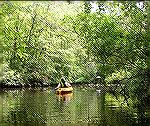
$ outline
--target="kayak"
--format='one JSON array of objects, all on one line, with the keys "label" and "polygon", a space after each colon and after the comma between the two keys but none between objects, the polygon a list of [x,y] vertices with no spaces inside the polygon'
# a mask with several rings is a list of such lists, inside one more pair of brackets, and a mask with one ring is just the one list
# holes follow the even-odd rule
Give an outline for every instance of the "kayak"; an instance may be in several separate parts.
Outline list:
[{"label": "kayak", "polygon": [[69,93],[73,91],[73,88],[71,87],[68,87],[64,88],[60,88],[56,89],[56,93],[58,94],[62,94]]}]

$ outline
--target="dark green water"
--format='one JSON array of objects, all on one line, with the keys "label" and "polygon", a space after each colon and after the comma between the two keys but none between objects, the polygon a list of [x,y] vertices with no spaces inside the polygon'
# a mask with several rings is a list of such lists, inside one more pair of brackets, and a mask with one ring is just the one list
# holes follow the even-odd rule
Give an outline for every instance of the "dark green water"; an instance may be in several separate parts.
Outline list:
[{"label": "dark green water", "polygon": [[[130,126],[134,125],[149,126],[149,116],[145,114],[150,111],[139,111],[135,108],[136,109],[131,109],[124,105],[121,106],[121,96],[119,103],[111,94],[105,93],[98,94],[95,90],[91,89],[74,88],[73,94],[69,94],[64,96],[57,96],[54,91],[49,88],[44,89],[33,89],[1,91],[0,94],[0,126],[99,126]],[[144,115],[140,116],[144,113]]]}]

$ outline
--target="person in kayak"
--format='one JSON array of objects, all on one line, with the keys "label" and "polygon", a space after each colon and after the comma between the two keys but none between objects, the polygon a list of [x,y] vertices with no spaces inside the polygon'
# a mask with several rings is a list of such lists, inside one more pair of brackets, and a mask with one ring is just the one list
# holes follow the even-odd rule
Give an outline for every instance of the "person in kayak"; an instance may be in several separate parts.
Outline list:
[{"label": "person in kayak", "polygon": [[67,83],[64,77],[61,77],[60,82],[56,88],[54,89],[63,88],[72,87],[68,82]]}]

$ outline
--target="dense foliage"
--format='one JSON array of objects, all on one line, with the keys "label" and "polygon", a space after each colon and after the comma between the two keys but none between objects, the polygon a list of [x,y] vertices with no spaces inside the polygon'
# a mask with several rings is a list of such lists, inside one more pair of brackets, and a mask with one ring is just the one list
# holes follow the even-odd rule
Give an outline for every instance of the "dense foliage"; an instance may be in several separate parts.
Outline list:
[{"label": "dense foliage", "polygon": [[[119,2],[115,1],[101,2],[48,2],[17,2],[1,2],[1,18],[2,20],[0,29],[4,30],[1,34],[3,49],[3,63],[1,63],[1,82],[10,85],[40,85],[56,83],[58,82],[62,74],[66,77],[69,82],[77,82],[94,83],[95,79],[98,75],[101,79],[101,83],[106,85],[113,84],[117,84],[117,89],[121,87],[120,92],[123,94],[134,95],[138,92],[150,92],[149,86],[150,80],[149,81],[150,71],[150,50],[149,46],[150,36],[150,13],[150,2],[146,1],[142,2]],[[92,3],[98,6],[97,11],[92,11]],[[143,99],[148,96],[142,95]]]}]

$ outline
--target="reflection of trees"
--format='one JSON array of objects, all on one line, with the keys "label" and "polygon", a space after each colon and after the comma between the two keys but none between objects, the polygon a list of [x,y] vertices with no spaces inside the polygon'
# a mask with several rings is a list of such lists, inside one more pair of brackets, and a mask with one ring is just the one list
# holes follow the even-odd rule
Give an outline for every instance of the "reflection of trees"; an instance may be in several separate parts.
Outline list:
[{"label": "reflection of trees", "polygon": [[[117,126],[124,125],[136,125],[147,126],[149,125],[148,118],[147,116],[146,118],[145,111],[146,111],[144,106],[141,101],[140,103],[137,107],[133,109],[132,107],[129,108],[121,106],[119,107],[115,106],[115,99],[107,99],[106,95],[109,95],[106,93],[102,93],[97,97],[98,101],[98,123],[101,125],[108,125]],[[137,116],[135,118],[135,114],[136,112]],[[134,111],[137,109],[137,112]]]},{"label": "reflection of trees", "polygon": [[3,94],[0,89],[0,123],[1,125],[3,120],[1,119],[3,119],[2,115],[3,111]]},{"label": "reflection of trees", "polygon": [[[114,97],[107,97],[111,95],[110,94],[104,93],[97,95],[95,91],[89,89],[85,90],[79,89],[75,89],[72,98],[69,102],[65,102],[61,100],[59,101],[57,96],[54,92],[50,91],[29,90],[14,92],[10,92],[2,97],[2,100],[5,101],[3,107],[2,105],[3,111],[3,117],[5,118],[5,122],[10,125],[50,125],[54,126],[59,125],[65,125],[69,124],[75,125],[73,124],[80,125],[110,125],[114,126],[121,125],[136,125],[141,124],[145,126],[147,126],[148,122],[148,118],[146,118],[144,105],[142,105],[142,102],[139,102],[139,106],[136,107],[137,111],[136,115],[137,113],[136,119],[133,115],[134,109],[133,112],[128,110],[131,110],[131,108],[126,108],[122,106],[122,108],[118,107],[118,109],[115,105],[115,99],[112,98]],[[135,122],[138,121],[138,123]],[[1,101],[1,96],[0,99]]]},{"label": "reflection of trees", "polygon": [[98,99],[98,115],[99,119],[98,122],[102,125],[106,125],[107,123],[106,115],[105,104],[106,100],[105,102],[105,93],[101,93],[103,94],[99,94],[101,95],[97,97]]},{"label": "reflection of trees", "polygon": [[28,90],[24,92],[22,102],[20,108],[21,106],[21,110],[26,111],[27,115],[27,118],[28,122],[32,124],[32,123],[35,124],[43,124],[45,123],[47,119],[46,118],[46,110],[45,105],[47,97],[47,94],[43,93],[45,92],[41,92],[34,90]]},{"label": "reflection of trees", "polygon": [[[13,110],[12,108],[11,110],[12,104],[10,104],[11,106],[8,105],[6,109],[10,110],[7,112],[7,121],[8,121],[10,125],[28,125],[45,124],[46,120],[46,109],[47,108],[43,107],[43,103],[45,103],[45,97],[42,96],[42,92],[41,95],[38,95],[38,92],[33,90],[27,90],[25,91],[20,91],[19,95],[17,96],[20,102],[17,103],[19,104],[13,104]],[[15,99],[14,93],[13,96],[9,96],[6,100],[5,98],[6,101],[14,102],[18,101]],[[18,94],[16,93],[15,93],[16,96]]]}]

